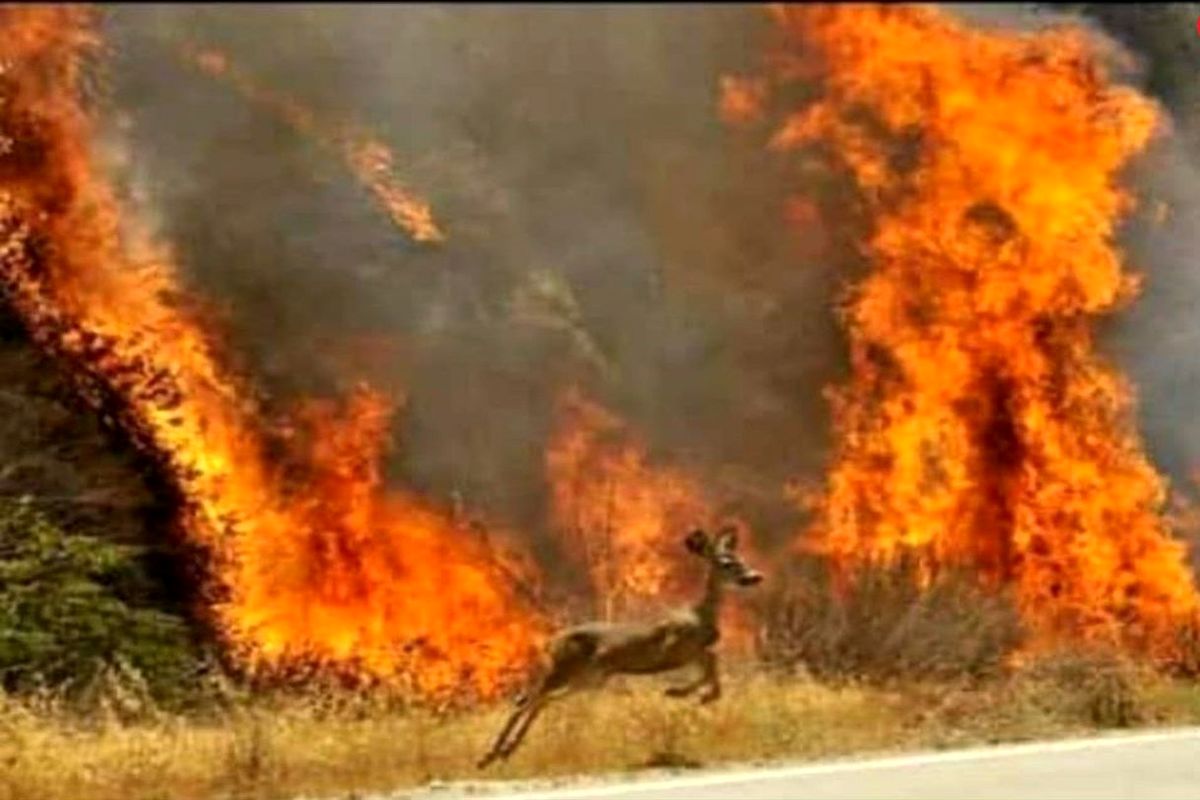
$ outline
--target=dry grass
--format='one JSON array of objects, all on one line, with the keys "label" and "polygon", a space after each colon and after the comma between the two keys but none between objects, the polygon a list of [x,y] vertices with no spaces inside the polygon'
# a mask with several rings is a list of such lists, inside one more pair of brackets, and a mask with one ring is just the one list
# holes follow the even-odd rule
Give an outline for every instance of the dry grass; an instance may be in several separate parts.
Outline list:
[{"label": "dry grass", "polygon": [[801,664],[822,680],[850,679],[885,684],[893,681],[983,679],[995,676],[1023,637],[1019,615],[1007,597],[983,589],[969,574],[946,570],[934,575],[924,587],[918,578],[922,563],[918,554],[910,553],[893,562],[860,564],[842,591],[835,591],[827,565],[820,559],[800,559],[790,566],[791,572],[767,598],[762,653],[769,662],[784,666]]},{"label": "dry grass", "polygon": [[[1200,720],[1200,689],[1151,676],[1106,656],[1059,655],[1044,660],[1013,676],[973,688],[826,686],[798,677],[775,677],[761,672],[730,677],[724,699],[708,708],[661,696],[662,683],[645,679],[611,687],[601,694],[582,694],[551,706],[512,761],[487,773],[488,778],[513,778],[785,758],[812,758],[840,754],[1040,737],[1121,725]],[[504,708],[446,715],[389,706],[380,700],[311,696],[244,699],[225,709],[176,717],[151,708],[108,705],[84,717],[49,700],[0,701],[0,800],[155,800],[203,798],[341,798],[441,780],[480,779],[472,764],[502,721]]]},{"label": "dry grass", "polygon": [[512,760],[481,775],[473,766],[509,712],[505,706],[439,713],[373,695],[334,690],[257,694],[206,672],[213,684],[194,693],[205,700],[186,713],[169,714],[148,700],[149,687],[118,671],[68,707],[60,696],[0,700],[0,800],[197,800],[214,798],[347,798],[441,781],[546,777],[658,767],[685,767],[1011,741],[1157,723],[1200,722],[1200,686],[1151,672],[1113,654],[1075,650],[1046,654],[1015,672],[1005,666],[1020,638],[1015,613],[1003,598],[990,595],[959,575],[942,574],[919,590],[913,561],[887,568],[865,567],[849,591],[831,592],[828,574],[814,564],[767,603],[761,664],[724,665],[726,689],[723,701],[707,707],[662,696],[665,679],[619,679],[602,692],[580,694],[551,705]]}]

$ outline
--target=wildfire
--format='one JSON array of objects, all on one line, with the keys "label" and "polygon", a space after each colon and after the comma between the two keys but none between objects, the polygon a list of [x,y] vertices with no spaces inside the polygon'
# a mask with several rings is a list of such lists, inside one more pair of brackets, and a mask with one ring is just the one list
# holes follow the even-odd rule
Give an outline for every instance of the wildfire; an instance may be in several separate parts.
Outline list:
[{"label": "wildfire", "polygon": [[358,181],[372,193],[394,224],[418,242],[439,243],[446,239],[427,203],[417,197],[401,183],[395,174],[395,156],[386,145],[371,135],[348,126],[331,126],[324,123],[309,109],[294,100],[257,83],[249,74],[239,68],[221,51],[185,45],[180,50],[186,61],[212,77],[225,80],[241,94],[255,103],[276,113],[298,132],[314,138],[324,147],[339,153]]},{"label": "wildfire", "polygon": [[365,387],[341,405],[315,401],[300,408],[284,443],[286,470],[272,449],[280,446],[257,409],[249,386],[222,366],[213,341],[197,319],[171,302],[180,289],[168,254],[138,235],[89,151],[94,128],[79,104],[78,85],[83,61],[97,45],[90,12],[74,6],[0,8],[0,135],[0,286],[37,343],[69,364],[86,396],[117,420],[134,440],[156,457],[182,497],[181,527],[187,537],[211,553],[216,584],[215,622],[250,667],[272,668],[301,661],[323,664],[402,684],[429,696],[469,686],[481,694],[497,692],[509,670],[522,670],[541,631],[541,621],[513,595],[509,564],[481,539],[417,496],[383,489],[377,462],[387,441],[391,404]]},{"label": "wildfire", "polygon": [[[1116,183],[1119,171],[1153,134],[1158,115],[1149,101],[1109,80],[1098,45],[1073,28],[1025,34],[974,31],[930,8],[866,6],[789,6],[772,10],[782,39],[766,79],[773,90],[817,87],[817,99],[772,121],[771,148],[823,152],[854,179],[873,230],[865,250],[873,268],[843,309],[851,344],[853,376],[833,397],[838,447],[814,526],[805,537],[840,563],[920,547],[936,563],[968,561],[994,581],[1015,584],[1024,615],[1044,634],[1081,634],[1169,656],[1176,624],[1196,613],[1197,596],[1182,548],[1164,522],[1165,484],[1146,459],[1133,426],[1131,387],[1094,349],[1093,321],[1136,293],[1136,282],[1124,273],[1112,240],[1115,224],[1132,202]],[[743,92],[725,105],[739,113],[751,107]]]},{"label": "wildfire", "polygon": [[[1164,507],[1166,484],[1147,461],[1134,427],[1132,388],[1095,350],[1093,322],[1137,293],[1113,244],[1114,226],[1132,205],[1116,178],[1154,133],[1159,117],[1149,101],[1109,80],[1100,47],[1077,29],[1017,34],[974,31],[927,7],[799,6],[774,9],[781,41],[762,76],[724,80],[721,115],[730,125],[768,124],[770,148],[822,157],[852,180],[871,233],[864,250],[872,269],[843,308],[851,349],[852,378],[832,396],[838,447],[804,541],[842,565],[919,549],[932,565],[970,563],[996,585],[1011,585],[1035,631],[1117,641],[1169,659],[1179,625],[1195,620],[1200,606],[1182,544],[1172,537]],[[148,238],[122,206],[91,146],[96,132],[78,97],[84,62],[99,47],[90,12],[79,7],[0,7],[0,291],[38,345],[67,363],[83,395],[156,459],[180,496],[180,531],[211,558],[213,622],[249,668],[271,670],[298,664],[324,665],[438,696],[467,687],[488,696],[529,665],[546,625],[517,592],[535,570],[462,519],[409,492],[386,487],[380,470],[395,409],[390,399],[363,385],[341,401],[305,401],[285,420],[265,418],[250,383],[225,365],[210,325],[177,301],[182,289],[167,249]],[[560,397],[558,429],[545,454],[553,523],[610,618],[692,598],[698,572],[680,542],[690,526],[720,523],[708,488],[687,470],[655,463],[628,424],[573,389]],[[428,207],[396,182],[392,152],[368,134],[324,123],[300,104],[260,86],[219,52],[185,48],[189,60],[340,154],[398,224],[419,242],[444,239]],[[543,309],[552,292],[539,284],[514,302],[529,318],[571,328],[570,313]],[[812,226],[830,218],[819,198],[798,196],[787,206],[787,224]],[[808,97],[805,107],[778,110],[783,97]]]}]

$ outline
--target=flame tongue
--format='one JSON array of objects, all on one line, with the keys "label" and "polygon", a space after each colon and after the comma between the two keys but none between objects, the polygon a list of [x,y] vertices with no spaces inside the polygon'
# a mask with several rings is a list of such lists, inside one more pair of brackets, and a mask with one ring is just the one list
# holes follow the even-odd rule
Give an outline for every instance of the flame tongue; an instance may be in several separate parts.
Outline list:
[{"label": "flame tongue", "polygon": [[418,242],[439,244],[445,240],[445,234],[437,222],[429,205],[400,183],[395,174],[393,153],[384,143],[365,132],[346,126],[332,126],[319,119],[312,111],[293,100],[256,83],[248,74],[236,67],[224,52],[211,49],[199,49],[186,42],[181,48],[181,55],[191,64],[212,77],[224,79],[245,97],[257,104],[273,111],[299,132],[312,137],[324,147],[339,153],[358,181],[371,192],[394,224]]},{"label": "flame tongue", "polygon": [[679,602],[686,596],[689,576],[697,571],[681,544],[682,533],[712,516],[696,482],[682,472],[650,465],[646,453],[621,420],[571,388],[560,397],[558,430],[545,455],[556,526],[567,538],[568,554],[588,570],[594,593],[608,604],[603,616],[621,616],[650,601]]},{"label": "flame tongue", "polygon": [[0,130],[6,138],[0,168],[0,286],[36,341],[68,362],[90,398],[114,414],[134,439],[156,456],[184,499],[182,523],[188,537],[209,551],[223,598],[216,608],[217,623],[247,663],[271,668],[297,660],[333,665],[435,694],[468,686],[484,694],[498,690],[507,671],[524,667],[541,624],[515,600],[498,561],[477,537],[471,538],[444,515],[411,495],[384,492],[376,464],[391,416],[388,404],[367,389],[353,395],[344,412],[324,404],[309,405],[298,418],[310,444],[298,453],[300,478],[285,477],[268,457],[266,430],[247,387],[223,369],[199,320],[168,303],[177,283],[168,258],[132,235],[108,184],[93,164],[88,148],[93,132],[76,96],[81,59],[93,43],[88,12],[73,7],[0,9],[0,52],[8,68],[0,76]]},{"label": "flame tongue", "polygon": [[[593,593],[601,602],[600,616],[608,618],[658,612],[665,606],[694,602],[703,590],[704,567],[683,545],[683,535],[695,527],[713,528],[721,520],[701,481],[682,468],[655,464],[632,428],[574,386],[559,396],[557,432],[546,450],[546,468],[551,490],[554,527],[566,544],[567,555],[587,571]],[[723,609],[724,646],[749,653],[753,638],[751,611],[745,606],[730,602]],[[762,564],[751,535],[742,534],[738,549],[751,563]]]},{"label": "flame tongue", "polygon": [[[1130,387],[1095,353],[1090,321],[1133,293],[1111,241],[1115,221],[1130,205],[1114,177],[1151,136],[1157,117],[1148,100],[1108,82],[1095,46],[1074,30],[1022,35],[971,31],[928,8],[804,6],[774,11],[785,42],[769,78],[777,89],[799,79],[818,81],[824,93],[816,102],[785,117],[772,138],[774,148],[824,145],[855,179],[874,228],[866,251],[874,270],[857,288],[845,314],[851,337],[853,378],[834,398],[839,447],[811,538],[841,563],[917,546],[939,563],[968,561],[998,582],[1015,582],[1025,615],[1044,632],[1068,632],[1108,639],[1121,636],[1157,650],[1168,649],[1172,626],[1196,610],[1196,593],[1179,545],[1162,520],[1163,483],[1145,458],[1132,426]],[[734,120],[746,116],[748,83],[729,82],[726,103]],[[802,47],[815,58],[794,55]]]}]

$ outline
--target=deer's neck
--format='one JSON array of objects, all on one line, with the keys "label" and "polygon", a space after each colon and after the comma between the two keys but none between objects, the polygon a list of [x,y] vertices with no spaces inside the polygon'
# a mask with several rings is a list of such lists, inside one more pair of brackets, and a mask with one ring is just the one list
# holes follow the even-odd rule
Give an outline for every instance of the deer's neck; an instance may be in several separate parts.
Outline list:
[{"label": "deer's neck", "polygon": [[695,611],[702,625],[714,631],[717,631],[721,603],[723,598],[723,583],[718,570],[715,566],[710,566],[707,577],[705,590],[703,595],[695,607]]}]

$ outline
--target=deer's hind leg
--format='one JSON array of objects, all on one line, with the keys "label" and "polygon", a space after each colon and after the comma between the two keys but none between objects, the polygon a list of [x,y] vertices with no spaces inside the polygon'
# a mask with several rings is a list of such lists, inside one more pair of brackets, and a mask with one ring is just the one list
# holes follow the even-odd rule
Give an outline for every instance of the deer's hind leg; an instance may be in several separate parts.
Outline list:
[{"label": "deer's hind leg", "polygon": [[485,767],[493,761],[507,759],[518,748],[534,722],[549,702],[559,698],[571,691],[572,686],[568,683],[552,687],[543,685],[515,710],[507,722],[489,753],[479,764],[480,768]]},{"label": "deer's hind leg", "polygon": [[539,696],[535,691],[524,695],[517,700],[516,706],[501,729],[488,752],[477,763],[477,768],[484,769],[498,758],[502,756],[506,742],[512,731],[519,721],[526,715],[531,699]]},{"label": "deer's hind leg", "polygon": [[595,650],[594,643],[579,641],[572,638],[566,640],[554,651],[551,667],[530,691],[518,699],[515,709],[509,717],[489,751],[477,764],[478,769],[485,768],[498,759],[506,759],[514,752],[524,738],[533,722],[548,702],[566,693],[586,668],[588,659]]},{"label": "deer's hind leg", "polygon": [[701,658],[703,673],[701,681],[709,687],[699,698],[700,704],[707,704],[715,701],[721,697],[722,692],[720,680],[717,656],[712,650],[705,650]]},{"label": "deer's hind leg", "polygon": [[508,741],[497,753],[497,758],[506,759],[516,750],[523,740],[534,722],[548,703],[553,699],[563,696],[562,693],[555,695],[544,694],[534,699],[526,708],[520,723],[512,734]]}]

